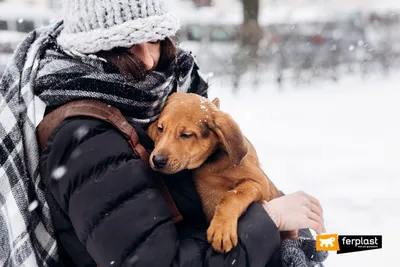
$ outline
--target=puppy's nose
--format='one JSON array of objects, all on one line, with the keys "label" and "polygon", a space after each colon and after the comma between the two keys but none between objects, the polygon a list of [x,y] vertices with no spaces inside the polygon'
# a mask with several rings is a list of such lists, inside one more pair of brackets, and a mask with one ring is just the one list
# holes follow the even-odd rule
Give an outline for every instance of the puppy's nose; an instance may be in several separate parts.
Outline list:
[{"label": "puppy's nose", "polygon": [[160,169],[164,168],[167,164],[168,160],[168,157],[163,155],[155,155],[152,160],[155,167],[159,169]]}]

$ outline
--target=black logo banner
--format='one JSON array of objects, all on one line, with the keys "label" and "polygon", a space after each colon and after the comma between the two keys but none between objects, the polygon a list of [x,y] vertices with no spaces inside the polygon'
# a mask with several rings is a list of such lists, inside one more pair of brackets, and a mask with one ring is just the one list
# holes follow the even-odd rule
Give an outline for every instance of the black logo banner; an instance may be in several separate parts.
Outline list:
[{"label": "black logo banner", "polygon": [[340,250],[336,252],[339,254],[354,252],[369,250],[380,249],[382,248],[382,235],[377,236],[373,235],[366,235],[362,236],[352,235],[339,235],[338,238]]}]

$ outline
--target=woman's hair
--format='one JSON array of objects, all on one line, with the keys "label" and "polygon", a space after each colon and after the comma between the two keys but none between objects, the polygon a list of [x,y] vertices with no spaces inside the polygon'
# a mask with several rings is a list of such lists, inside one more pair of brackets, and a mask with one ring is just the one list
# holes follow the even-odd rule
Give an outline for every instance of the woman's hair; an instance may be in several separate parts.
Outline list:
[{"label": "woman's hair", "polygon": [[[146,76],[147,72],[146,65],[136,56],[130,52],[128,48],[118,47],[108,51],[101,51],[97,53],[97,57],[98,56],[105,59],[115,67],[119,70],[120,73],[129,77],[132,77],[138,80],[144,80]],[[162,70],[168,67],[172,61],[176,56],[176,47],[174,43],[171,38],[167,38],[160,41],[160,58],[155,70]]]}]

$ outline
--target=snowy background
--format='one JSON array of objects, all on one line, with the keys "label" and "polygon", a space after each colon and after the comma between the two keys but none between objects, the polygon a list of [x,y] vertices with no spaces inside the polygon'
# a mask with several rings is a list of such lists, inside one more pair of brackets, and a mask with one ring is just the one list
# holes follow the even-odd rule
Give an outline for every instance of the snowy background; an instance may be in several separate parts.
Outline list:
[{"label": "snowy background", "polygon": [[366,79],[352,76],[346,77],[336,84],[328,82],[319,82],[312,85],[296,86],[288,86],[283,94],[277,91],[275,84],[267,83],[261,85],[257,91],[253,91],[252,84],[244,84],[242,92],[235,96],[230,93],[231,88],[222,80],[214,80],[211,91],[211,97],[218,96],[221,100],[221,108],[233,115],[241,126],[245,134],[255,146],[258,151],[264,170],[280,189],[287,193],[303,190],[317,197],[323,206],[327,232],[345,235],[383,235],[383,249],[379,250],[337,255],[331,252],[325,266],[354,267],[397,266],[398,240],[400,240],[400,215],[398,203],[400,199],[399,191],[400,187],[400,124],[399,120],[400,108],[400,91],[398,85],[400,81],[400,70],[387,77],[372,75]]},{"label": "snowy background", "polygon": [[[168,0],[170,6],[182,20],[184,27],[179,39],[181,46],[194,52],[203,72],[212,74],[210,97],[220,97],[222,109],[234,117],[258,151],[264,170],[277,186],[286,193],[302,190],[316,196],[323,205],[327,232],[343,235],[383,235],[383,249],[339,255],[331,253],[326,263],[327,267],[353,267],[400,266],[396,257],[400,238],[400,210],[398,202],[400,198],[400,44],[400,0],[261,0],[259,22],[268,29],[262,42],[262,53],[240,72],[240,79],[235,81],[235,53],[240,48],[229,35],[242,22],[241,3],[237,0],[215,0],[211,7],[196,7],[191,0]],[[33,24],[38,27],[60,16],[58,1],[36,0],[0,0],[0,73],[16,44],[26,34],[17,31]],[[284,33],[288,36],[299,34],[303,37],[283,44],[283,34],[276,36],[275,25],[286,23],[289,30]],[[326,26],[333,24],[337,29],[325,32]],[[325,42],[314,44],[315,36],[321,37]],[[252,68],[256,62],[260,65],[256,73]],[[382,15],[381,19],[369,19],[373,15]],[[9,29],[4,29],[3,21],[8,21]],[[355,28],[349,20],[357,21]]]}]

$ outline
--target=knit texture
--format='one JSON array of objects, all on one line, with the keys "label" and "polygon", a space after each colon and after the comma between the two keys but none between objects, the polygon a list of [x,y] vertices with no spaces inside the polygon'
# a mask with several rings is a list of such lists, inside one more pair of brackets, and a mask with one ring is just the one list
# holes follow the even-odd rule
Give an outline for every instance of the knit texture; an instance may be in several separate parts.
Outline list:
[{"label": "knit texture", "polygon": [[281,251],[281,255],[282,267],[314,267],[316,266],[321,267],[325,266],[322,263],[326,260],[329,255],[327,251],[316,251],[316,240],[308,238],[299,237],[295,239],[285,239],[282,244]]},{"label": "knit texture", "polygon": [[117,47],[130,47],[135,44],[151,41],[165,39],[166,37],[175,35],[180,27],[179,19],[171,13],[169,13],[163,0],[64,0],[64,29],[58,38],[58,42],[64,49],[76,51],[85,54],[95,53],[101,51],[107,51]]}]

